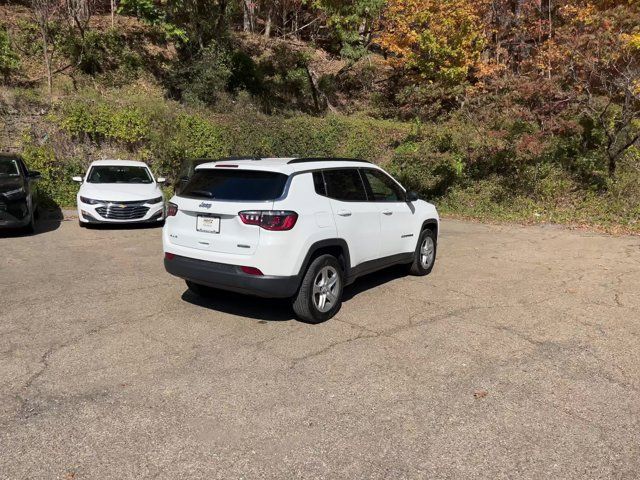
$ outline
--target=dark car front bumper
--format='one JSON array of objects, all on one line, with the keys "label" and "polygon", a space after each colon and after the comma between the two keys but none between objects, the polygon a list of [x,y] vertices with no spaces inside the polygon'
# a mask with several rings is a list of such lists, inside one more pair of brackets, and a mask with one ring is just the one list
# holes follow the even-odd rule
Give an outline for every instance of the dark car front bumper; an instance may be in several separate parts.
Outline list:
[{"label": "dark car front bumper", "polygon": [[175,255],[170,259],[165,256],[164,263],[167,272],[173,275],[198,284],[229,291],[269,298],[287,298],[295,295],[300,283],[300,276],[266,276],[250,275],[242,272],[239,266],[212,262]]},{"label": "dark car front bumper", "polygon": [[6,200],[0,196],[0,227],[12,228],[26,226],[30,220],[29,210],[26,199],[11,201]]}]

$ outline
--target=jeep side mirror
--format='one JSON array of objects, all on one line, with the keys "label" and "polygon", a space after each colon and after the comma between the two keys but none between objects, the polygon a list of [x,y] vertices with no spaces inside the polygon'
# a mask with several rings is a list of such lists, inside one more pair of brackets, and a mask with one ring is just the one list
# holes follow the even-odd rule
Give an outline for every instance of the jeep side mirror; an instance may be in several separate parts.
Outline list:
[{"label": "jeep side mirror", "polygon": [[83,182],[83,178],[80,176],[76,176],[72,177],[72,179],[74,182],[82,183]]},{"label": "jeep side mirror", "polygon": [[160,184],[165,184],[167,180],[166,179],[165,177],[158,177],[157,179],[157,183]]},{"label": "jeep side mirror", "polygon": [[28,176],[30,179],[37,180],[41,178],[41,173],[37,171],[29,171]]},{"label": "jeep side mirror", "polygon": [[413,202],[419,200],[419,196],[417,192],[413,191],[408,191],[406,197],[408,202]]}]

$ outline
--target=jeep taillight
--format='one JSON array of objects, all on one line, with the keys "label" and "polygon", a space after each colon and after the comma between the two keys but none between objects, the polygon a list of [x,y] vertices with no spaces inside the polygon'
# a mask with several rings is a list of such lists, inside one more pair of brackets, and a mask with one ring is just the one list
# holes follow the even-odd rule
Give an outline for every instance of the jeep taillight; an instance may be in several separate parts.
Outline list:
[{"label": "jeep taillight", "polygon": [[292,229],[295,225],[297,221],[298,215],[296,212],[290,211],[258,210],[253,210],[251,211],[243,211],[239,212],[239,216],[243,223],[249,225],[257,225],[264,229],[274,231],[283,231]]},{"label": "jeep taillight", "polygon": [[169,202],[167,206],[167,210],[166,215],[167,217],[174,216],[177,214],[178,210],[178,205],[177,205],[173,203]]}]

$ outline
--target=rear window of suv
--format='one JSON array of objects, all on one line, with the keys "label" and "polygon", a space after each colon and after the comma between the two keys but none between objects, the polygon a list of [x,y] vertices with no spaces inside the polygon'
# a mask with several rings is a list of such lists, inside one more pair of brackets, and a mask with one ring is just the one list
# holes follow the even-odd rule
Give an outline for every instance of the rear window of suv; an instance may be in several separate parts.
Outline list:
[{"label": "rear window of suv", "polygon": [[288,176],[278,172],[232,169],[207,169],[198,169],[179,195],[183,197],[235,201],[264,201],[273,200],[282,196]]}]

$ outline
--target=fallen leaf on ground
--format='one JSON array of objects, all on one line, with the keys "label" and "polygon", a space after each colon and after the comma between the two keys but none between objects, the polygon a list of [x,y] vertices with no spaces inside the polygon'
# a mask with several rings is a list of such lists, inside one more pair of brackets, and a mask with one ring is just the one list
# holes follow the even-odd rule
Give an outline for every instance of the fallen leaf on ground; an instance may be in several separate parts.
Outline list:
[{"label": "fallen leaf on ground", "polygon": [[476,390],[473,395],[474,395],[475,398],[483,398],[487,396],[488,394],[489,393],[485,390]]}]

